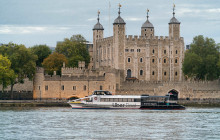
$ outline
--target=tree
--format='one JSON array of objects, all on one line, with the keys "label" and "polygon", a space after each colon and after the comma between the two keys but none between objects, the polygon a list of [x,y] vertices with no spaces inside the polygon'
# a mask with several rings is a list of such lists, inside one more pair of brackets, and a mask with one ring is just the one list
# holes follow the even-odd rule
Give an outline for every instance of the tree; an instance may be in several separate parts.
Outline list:
[{"label": "tree", "polygon": [[65,38],[63,42],[58,42],[55,50],[57,51],[55,52],[65,55],[67,57],[69,64],[68,62],[68,66],[73,67],[78,67],[78,61],[85,61],[87,67],[90,61],[90,58],[89,53],[86,47],[86,41],[84,37],[80,35],[73,35],[70,39],[66,38]]},{"label": "tree", "polygon": [[11,70],[12,68],[14,72],[17,77],[15,78],[13,75],[11,78],[11,91],[12,93],[13,89],[14,84],[19,83],[23,83],[25,78],[29,78],[31,81],[35,73],[37,56],[35,55],[28,49],[23,45],[19,45],[11,43],[10,43],[7,45],[0,46],[0,52],[3,56],[7,56],[8,58],[11,62]]},{"label": "tree", "polygon": [[[194,37],[193,42],[190,46],[191,47],[190,49],[186,51],[184,60],[183,65],[183,73],[189,77],[204,80],[213,80],[218,78],[220,74],[218,66],[219,57],[218,46],[212,38],[205,38],[201,35]],[[220,63],[219,61],[219,65],[220,67]]]},{"label": "tree", "polygon": [[48,46],[46,45],[37,45],[33,46],[32,48],[30,48],[33,54],[34,54],[38,56],[38,60],[37,58],[36,64],[38,67],[42,67],[42,63],[44,59],[48,57],[51,53],[52,52]]},{"label": "tree", "polygon": [[15,76],[14,71],[9,67],[11,67],[11,63],[9,59],[8,58],[1,55],[0,56],[0,85],[2,85],[2,91],[4,94],[4,90],[9,84],[10,86],[11,79],[12,79],[16,78],[16,74]]},{"label": "tree", "polygon": [[61,69],[63,65],[63,62],[65,62],[65,64],[68,64],[67,58],[62,54],[61,54],[54,52],[54,53],[50,55],[45,59],[44,60],[42,64],[46,72],[50,75],[52,75],[54,71],[57,71],[57,74],[61,75]]}]

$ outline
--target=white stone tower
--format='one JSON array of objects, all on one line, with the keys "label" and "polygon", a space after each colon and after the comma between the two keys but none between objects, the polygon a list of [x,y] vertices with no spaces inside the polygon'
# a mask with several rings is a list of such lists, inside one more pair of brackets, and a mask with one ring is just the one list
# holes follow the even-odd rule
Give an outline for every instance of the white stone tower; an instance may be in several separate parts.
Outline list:
[{"label": "white stone tower", "polygon": [[154,28],[153,24],[149,21],[149,15],[148,17],[149,9],[147,9],[147,18],[146,22],[142,25],[141,30],[141,36],[150,37],[150,36],[154,36]]},{"label": "white stone tower", "polygon": [[96,49],[97,45],[97,40],[99,39],[103,39],[104,35],[104,29],[102,25],[100,24],[99,19],[100,11],[98,11],[98,13],[97,24],[94,26],[93,31],[93,58],[90,58],[93,60],[94,66],[93,64],[93,69],[95,68],[99,68],[99,61],[98,63],[99,59],[98,61],[99,55],[99,53],[97,53],[97,47]]},{"label": "white stone tower", "polygon": [[114,66],[112,66],[116,69],[119,69],[124,70],[125,68],[125,48],[124,50],[125,46],[125,27],[126,23],[124,21],[121,17],[121,15],[120,17],[121,12],[120,10],[121,6],[119,3],[119,8],[118,17],[114,20],[113,27],[113,60],[114,58],[113,62]]},{"label": "white stone tower", "polygon": [[170,38],[174,38],[176,40],[180,38],[180,23],[175,17],[175,3],[173,6],[173,16],[170,21],[169,24],[169,36]]}]

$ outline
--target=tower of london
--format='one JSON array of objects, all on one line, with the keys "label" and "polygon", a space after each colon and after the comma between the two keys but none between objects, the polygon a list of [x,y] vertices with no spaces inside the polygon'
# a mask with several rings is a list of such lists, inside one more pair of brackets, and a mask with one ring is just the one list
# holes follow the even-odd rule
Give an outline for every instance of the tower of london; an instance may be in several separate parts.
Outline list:
[{"label": "tower of london", "polygon": [[[34,81],[33,92],[35,99],[43,98],[50,99],[64,99],[75,96],[80,97],[88,96],[90,94],[95,90],[107,90],[115,94],[139,94],[162,95],[170,91],[181,92],[180,97],[188,96],[189,91],[186,91],[186,88],[180,82],[183,81],[182,64],[184,57],[184,39],[180,35],[180,23],[175,16],[175,7],[173,7],[173,14],[168,24],[169,34],[168,36],[155,36],[155,29],[149,18],[149,9],[147,12],[147,18],[140,28],[140,35],[126,35],[126,21],[122,18],[121,9],[121,5],[119,5],[118,16],[113,23],[113,35],[104,39],[104,28],[101,23],[99,18],[100,12],[98,14],[97,22],[93,28],[93,45],[89,45],[90,63],[87,69],[85,66],[85,62],[79,62],[78,68],[67,68],[64,63],[61,71],[62,75],[58,76],[55,71],[53,76],[44,75],[44,70],[40,68],[37,70]],[[176,83],[181,84],[176,87]]]},{"label": "tower of london", "polygon": [[98,69],[101,67],[108,67],[124,71],[124,77],[129,79],[130,78],[137,78],[138,80],[153,81],[182,81],[183,77],[182,70],[182,64],[184,56],[184,39],[180,35],[180,22],[176,19],[175,14],[175,5],[173,8],[173,16],[170,20],[169,25],[169,36],[154,36],[155,29],[152,23],[150,22],[148,14],[149,10],[147,10],[147,18],[140,29],[140,35],[138,36],[126,35],[126,23],[121,16],[121,5],[119,5],[118,17],[114,20],[113,27],[113,36],[104,38],[104,29],[99,20],[99,16],[100,12],[98,12],[98,20],[93,29],[93,44],[92,65],[91,63],[93,69]]}]

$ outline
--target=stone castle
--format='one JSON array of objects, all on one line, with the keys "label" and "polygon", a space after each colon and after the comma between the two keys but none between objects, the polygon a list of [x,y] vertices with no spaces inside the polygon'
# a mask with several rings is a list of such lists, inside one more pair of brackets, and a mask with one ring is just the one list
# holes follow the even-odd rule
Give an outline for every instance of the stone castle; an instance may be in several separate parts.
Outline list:
[{"label": "stone castle", "polygon": [[[182,64],[184,57],[184,39],[180,35],[180,22],[175,17],[175,10],[173,7],[173,16],[170,20],[169,25],[169,36],[161,36],[159,37],[154,35],[154,25],[149,21],[148,10],[147,13],[147,20],[143,24],[140,31],[141,32],[140,36],[136,36],[126,35],[126,24],[121,15],[121,6],[119,5],[118,17],[114,20],[113,27],[113,36],[104,38],[104,29],[99,20],[99,16],[100,12],[98,12],[98,20],[93,29],[93,44],[88,47],[91,58],[90,63],[88,68],[85,68],[85,62],[79,62],[79,68],[67,68],[64,63],[61,76],[57,76],[55,72],[53,76],[44,75],[44,71],[42,68],[38,68],[35,76],[33,89],[34,99],[65,99],[76,96],[79,97],[89,96],[94,90],[108,90],[115,94],[139,94],[160,95],[164,95],[168,92],[174,92],[178,93],[180,98],[198,98],[207,96],[207,92],[199,89],[200,88],[194,89],[199,85],[196,83],[185,83],[182,72]],[[219,88],[208,88],[208,83],[198,83],[203,85],[204,90],[209,90],[213,89],[213,95],[219,96],[220,90]],[[218,84],[213,83],[213,87],[218,87]]]}]

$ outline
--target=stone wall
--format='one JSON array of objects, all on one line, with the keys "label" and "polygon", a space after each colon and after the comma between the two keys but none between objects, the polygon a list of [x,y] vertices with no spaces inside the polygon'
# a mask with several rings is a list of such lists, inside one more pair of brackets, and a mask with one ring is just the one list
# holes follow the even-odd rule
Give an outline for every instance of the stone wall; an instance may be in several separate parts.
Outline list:
[{"label": "stone wall", "polygon": [[143,94],[156,95],[162,96],[166,95],[169,91],[174,90],[176,90],[178,92],[179,98],[186,99],[196,99],[215,98],[220,98],[220,82],[218,81],[194,82],[189,81],[181,82],[153,82],[133,81],[135,82],[130,81],[129,82],[125,82],[121,83],[121,87],[118,91],[117,89],[117,94],[130,94],[139,95]]}]

